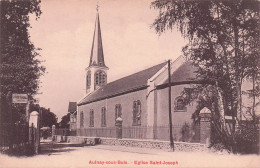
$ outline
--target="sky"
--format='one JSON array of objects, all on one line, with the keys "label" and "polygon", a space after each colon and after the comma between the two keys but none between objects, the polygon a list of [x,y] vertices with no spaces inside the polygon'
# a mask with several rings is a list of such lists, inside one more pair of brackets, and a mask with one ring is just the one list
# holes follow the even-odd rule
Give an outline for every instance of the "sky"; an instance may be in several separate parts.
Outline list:
[{"label": "sky", "polygon": [[151,0],[140,0],[138,1],[125,0],[42,0],[41,6],[42,14],[36,22],[34,15],[30,17],[31,25],[30,33],[32,43],[37,47],[43,49],[40,51],[41,57],[37,58],[43,61],[42,65],[46,67],[46,74],[40,78],[41,82],[39,93],[36,97],[40,99],[40,106],[48,108],[57,115],[60,121],[62,116],[66,115],[68,111],[68,105],[70,101],[77,102],[83,98],[85,90],[85,69],[89,63],[95,23],[96,15],[96,6],[98,2],[105,64],[109,67],[108,74],[108,82],[110,82],[152,66],[163,62],[169,59],[173,60],[180,56],[182,48],[186,43],[180,33],[176,30],[168,31],[159,36],[151,26],[154,20],[158,16],[158,11],[150,7]]}]

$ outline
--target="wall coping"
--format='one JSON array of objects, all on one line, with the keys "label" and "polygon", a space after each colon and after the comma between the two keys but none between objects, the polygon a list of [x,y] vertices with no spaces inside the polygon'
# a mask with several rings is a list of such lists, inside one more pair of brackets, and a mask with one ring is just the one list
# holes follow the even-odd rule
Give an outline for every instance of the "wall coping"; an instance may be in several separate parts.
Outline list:
[{"label": "wall coping", "polygon": [[[130,141],[135,141],[150,142],[156,142],[169,143],[169,141],[165,141],[156,139],[133,139],[125,138],[119,139],[115,138],[99,137],[95,137],[79,136],[68,136],[66,137],[71,137],[84,138],[93,139],[97,138],[109,140],[109,139],[113,140],[117,140],[121,141],[125,140]],[[207,146],[204,144],[198,143],[184,142],[178,141],[174,141],[174,143],[181,144],[187,144],[192,145],[190,144],[194,145]]]}]

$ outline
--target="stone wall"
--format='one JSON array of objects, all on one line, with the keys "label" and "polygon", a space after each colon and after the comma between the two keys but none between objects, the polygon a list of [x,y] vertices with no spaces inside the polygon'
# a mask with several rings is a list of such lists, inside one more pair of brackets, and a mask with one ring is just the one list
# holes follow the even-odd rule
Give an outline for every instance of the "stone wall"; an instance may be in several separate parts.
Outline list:
[{"label": "stone wall", "polygon": [[[166,151],[170,150],[170,145],[169,141],[148,140],[127,139],[104,138],[87,137],[77,136],[65,136],[55,135],[54,137],[54,141],[59,142],[79,143],[89,145],[95,145],[99,144],[116,146],[137,147],[142,148],[159,149],[166,150]],[[186,152],[195,151],[207,151],[208,149],[205,144],[196,143],[176,142],[174,142],[175,147],[175,151],[182,151]]]},{"label": "stone wall", "polygon": [[71,143],[80,144],[93,145],[98,144],[100,143],[100,139],[99,138],[91,137],[74,136],[67,136],[55,135],[53,139],[53,141],[58,142],[58,143],[61,142]]},{"label": "stone wall", "polygon": [[[155,149],[170,150],[170,145],[169,141],[164,141],[150,140],[146,140],[128,139],[123,139],[105,138],[101,138],[100,141],[101,144],[108,145],[122,146],[131,147],[135,147],[146,148]],[[187,152],[194,151],[205,151],[209,149],[204,144],[194,143],[178,142],[174,142],[175,150],[176,151],[183,151]]]}]

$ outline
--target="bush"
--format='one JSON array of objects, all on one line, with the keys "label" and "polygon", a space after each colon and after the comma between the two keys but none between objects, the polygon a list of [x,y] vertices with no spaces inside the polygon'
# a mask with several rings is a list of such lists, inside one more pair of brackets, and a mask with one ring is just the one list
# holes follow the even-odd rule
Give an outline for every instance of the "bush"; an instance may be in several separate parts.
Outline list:
[{"label": "bush", "polygon": [[192,139],[194,135],[194,132],[191,126],[189,126],[191,125],[185,122],[181,129],[181,136],[180,141],[185,142],[190,142]]},{"label": "bush", "polygon": [[237,127],[235,132],[233,136],[229,133],[224,133],[220,135],[213,129],[212,132],[211,143],[210,148],[214,150],[223,151],[224,149],[230,151],[234,153],[248,154],[257,153],[257,139],[258,129],[257,124],[251,121],[242,121],[244,122],[240,122],[238,127]]},{"label": "bush", "polygon": [[237,153],[248,154],[252,153],[256,153],[257,151],[257,147],[256,149],[257,143],[257,136],[258,128],[254,125],[250,124],[252,123],[249,123],[245,124],[241,124],[237,131],[235,133],[235,148]]}]

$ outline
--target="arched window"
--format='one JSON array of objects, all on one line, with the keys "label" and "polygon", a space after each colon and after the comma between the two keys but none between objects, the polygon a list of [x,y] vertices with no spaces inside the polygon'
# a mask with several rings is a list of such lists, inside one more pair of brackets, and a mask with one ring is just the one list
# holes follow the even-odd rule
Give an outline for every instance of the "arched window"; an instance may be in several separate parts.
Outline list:
[{"label": "arched window", "polygon": [[141,104],[140,100],[136,100],[138,101],[134,101],[133,104],[133,125],[141,125]]},{"label": "arched window", "polygon": [[174,104],[175,105],[174,110],[177,112],[186,112],[187,110],[186,104],[185,103],[183,97],[180,96],[176,98]]},{"label": "arched window", "polygon": [[84,127],[83,122],[84,124],[84,115],[82,111],[80,114],[80,128],[83,128]]},{"label": "arched window", "polygon": [[93,127],[94,127],[94,112],[92,108],[90,111],[90,125],[88,126]]},{"label": "arched window", "polygon": [[106,75],[107,74],[103,73],[101,79],[103,84],[106,84]]},{"label": "arched window", "polygon": [[115,122],[118,117],[122,117],[122,112],[121,111],[122,109],[121,104],[116,104],[115,107]]},{"label": "arched window", "polygon": [[104,107],[102,107],[101,112],[101,126],[104,127],[106,126],[106,108]]},{"label": "arched window", "polygon": [[97,86],[101,86],[105,84],[106,84],[106,73],[103,71],[97,71],[95,74],[95,85]]},{"label": "arched window", "polygon": [[86,81],[87,89],[89,89],[91,85],[91,71],[89,71],[87,72]]},{"label": "arched window", "polygon": [[95,84],[98,85],[99,83],[99,73],[96,73],[95,76]]}]

